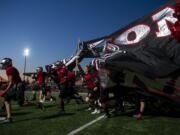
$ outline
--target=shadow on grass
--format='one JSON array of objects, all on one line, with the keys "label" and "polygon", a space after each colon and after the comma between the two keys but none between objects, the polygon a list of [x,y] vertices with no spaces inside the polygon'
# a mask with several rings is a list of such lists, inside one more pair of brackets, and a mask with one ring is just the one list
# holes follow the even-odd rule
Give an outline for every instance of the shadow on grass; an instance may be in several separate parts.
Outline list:
[{"label": "shadow on grass", "polygon": [[51,108],[56,106],[58,105],[55,104],[51,105],[44,105],[45,108],[48,109],[46,108]]},{"label": "shadow on grass", "polygon": [[[63,117],[66,116],[71,116],[75,114],[76,113],[67,113],[63,114],[55,114],[50,116],[44,117],[33,117],[20,120],[15,121],[17,120],[15,119],[13,123],[17,123],[30,121],[39,120],[45,120],[57,118],[63,116]],[[24,114],[25,115],[30,113],[18,113],[18,115],[23,115]]]},{"label": "shadow on grass", "polygon": [[28,115],[32,113],[33,112],[15,112],[11,114],[14,116],[15,116]]},{"label": "shadow on grass", "polygon": [[67,116],[71,116],[76,114],[74,113],[70,113],[58,114],[58,113],[50,116],[42,117],[38,118],[41,120],[53,119],[59,117],[61,117],[64,116],[62,117]]},{"label": "shadow on grass", "polygon": [[[146,117],[145,119],[153,119],[158,117],[162,117],[175,118],[180,118],[180,112],[174,112],[168,113],[157,111],[147,111],[142,115]],[[119,117],[123,116],[132,117],[133,118],[134,113],[135,115],[135,111],[131,110],[133,111],[123,112],[121,112],[114,115],[112,116],[115,117]]]},{"label": "shadow on grass", "polygon": [[24,108],[34,106],[36,106],[36,103],[32,101],[27,101],[29,102],[25,102],[23,106]]},{"label": "shadow on grass", "polygon": [[82,106],[84,107],[77,108],[77,111],[88,111],[86,110],[90,107],[86,106]]},{"label": "shadow on grass", "polygon": [[151,116],[153,118],[159,117],[163,117],[176,118],[180,118],[180,112],[173,112],[169,113],[159,112],[147,112],[143,115],[147,116]]},{"label": "shadow on grass", "polygon": [[16,120],[16,117],[13,122],[14,123],[18,123],[30,121],[34,120],[38,120],[40,119],[36,117],[36,118],[31,117],[33,118],[28,118],[20,120]]}]

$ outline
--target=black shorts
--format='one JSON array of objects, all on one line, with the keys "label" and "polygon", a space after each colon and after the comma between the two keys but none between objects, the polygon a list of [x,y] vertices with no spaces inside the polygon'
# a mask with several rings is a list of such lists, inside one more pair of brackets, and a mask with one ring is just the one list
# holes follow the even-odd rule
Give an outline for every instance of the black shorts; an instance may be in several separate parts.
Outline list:
[{"label": "black shorts", "polygon": [[136,95],[137,100],[140,101],[145,101],[147,99],[148,95],[144,92],[137,92]]},{"label": "black shorts", "polygon": [[46,86],[47,85],[43,84],[40,85],[36,83],[32,86],[32,90],[37,91],[42,91],[42,92],[45,96],[46,92]]},{"label": "black shorts", "polygon": [[17,97],[16,87],[13,86],[12,88],[7,91],[4,97],[5,101],[10,102],[12,100],[16,101]]},{"label": "black shorts", "polygon": [[88,95],[87,95],[90,99],[94,99],[95,100],[99,99],[100,95],[100,94],[99,90],[95,91],[90,89],[88,91]]},{"label": "black shorts", "polygon": [[100,92],[100,102],[104,103],[105,102],[108,100],[109,96],[110,88],[104,88],[106,89],[101,89]]},{"label": "black shorts", "polygon": [[38,91],[41,90],[45,88],[45,84],[41,84],[41,85],[36,83],[34,85],[33,83],[32,90]]},{"label": "black shorts", "polygon": [[40,89],[39,85],[36,83],[35,82],[32,86],[32,90],[37,91],[41,90]]},{"label": "black shorts", "polygon": [[8,90],[4,97],[5,101],[10,102],[12,100],[17,101],[20,106],[23,105],[24,101],[24,95],[25,87],[23,83],[19,83],[15,85],[10,89]]},{"label": "black shorts", "polygon": [[62,98],[66,98],[68,94],[67,95],[68,91],[68,86],[66,84],[63,84],[59,85],[59,91],[60,89],[59,97]]}]

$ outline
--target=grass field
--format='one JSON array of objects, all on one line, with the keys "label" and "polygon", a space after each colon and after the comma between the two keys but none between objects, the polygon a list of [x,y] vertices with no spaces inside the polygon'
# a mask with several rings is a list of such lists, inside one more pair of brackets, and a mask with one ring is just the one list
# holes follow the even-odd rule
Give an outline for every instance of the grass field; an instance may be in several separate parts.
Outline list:
[{"label": "grass field", "polygon": [[[13,113],[14,123],[10,124],[0,124],[0,135],[65,135],[74,130],[93,120],[102,115],[103,114],[97,115],[92,115],[84,109],[88,106],[85,104],[78,105],[72,100],[66,107],[66,115],[59,115],[57,108],[57,103],[54,102],[45,104],[46,109],[43,111],[35,107],[37,106],[20,107],[13,103]],[[180,135],[180,118],[169,117],[157,116],[144,116],[143,120],[137,120],[128,112],[122,114],[122,115],[111,118],[104,118],[92,125],[83,130],[76,134],[81,135]],[[2,105],[2,99],[0,99],[0,105]]]}]

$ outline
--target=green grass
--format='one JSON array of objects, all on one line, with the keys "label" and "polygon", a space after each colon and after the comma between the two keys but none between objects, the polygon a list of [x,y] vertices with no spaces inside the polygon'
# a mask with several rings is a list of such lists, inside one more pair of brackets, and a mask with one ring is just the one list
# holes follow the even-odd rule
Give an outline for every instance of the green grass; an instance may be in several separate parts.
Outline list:
[{"label": "green grass", "polygon": [[[4,125],[0,124],[0,135],[64,135],[77,128],[93,120],[100,115],[92,115],[84,109],[88,106],[84,104],[82,105],[78,105],[73,101],[66,106],[67,115],[58,115],[57,103],[47,103],[45,111],[40,110],[33,106],[23,107],[19,107],[15,104],[13,104],[13,111],[14,123]],[[104,119],[101,120],[89,127],[78,133],[78,135],[135,135],[180,135],[180,118],[162,117],[145,116],[142,120],[138,121],[130,116],[123,114],[123,115],[116,117]],[[1,99],[0,104],[3,104]]]},{"label": "green grass", "polygon": [[137,120],[131,117],[123,116],[118,116],[120,117],[116,117],[109,119],[105,119],[93,125],[77,135],[96,135],[94,134],[107,135],[179,135],[180,131],[179,126],[180,128],[180,120],[179,118],[175,118],[157,117],[150,117],[146,116],[143,120]]}]

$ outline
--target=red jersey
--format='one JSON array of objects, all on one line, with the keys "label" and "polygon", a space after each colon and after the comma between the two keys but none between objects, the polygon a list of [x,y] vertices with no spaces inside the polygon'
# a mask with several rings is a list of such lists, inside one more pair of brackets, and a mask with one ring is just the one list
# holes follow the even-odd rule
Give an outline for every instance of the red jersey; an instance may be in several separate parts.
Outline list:
[{"label": "red jersey", "polygon": [[68,83],[70,86],[74,86],[75,82],[75,76],[73,72],[69,71],[68,72],[67,77]]},{"label": "red jersey", "polygon": [[7,67],[6,70],[6,75],[8,76],[12,76],[12,84],[15,85],[19,83],[20,81],[21,83],[21,79],[19,73],[19,72],[15,67],[11,66],[9,67]]},{"label": "red jersey", "polygon": [[40,71],[37,73],[37,82],[40,86],[41,85],[45,83],[45,76],[44,72]]},{"label": "red jersey", "polygon": [[91,74],[93,73],[88,73],[84,75],[84,79],[85,78],[88,89],[95,89],[93,88],[98,87],[98,82],[99,82],[97,74],[95,73]]},{"label": "red jersey", "polygon": [[59,83],[62,84],[63,84],[67,82],[67,76],[68,72],[66,68],[64,67],[62,67],[58,69],[57,72],[59,80]]}]

